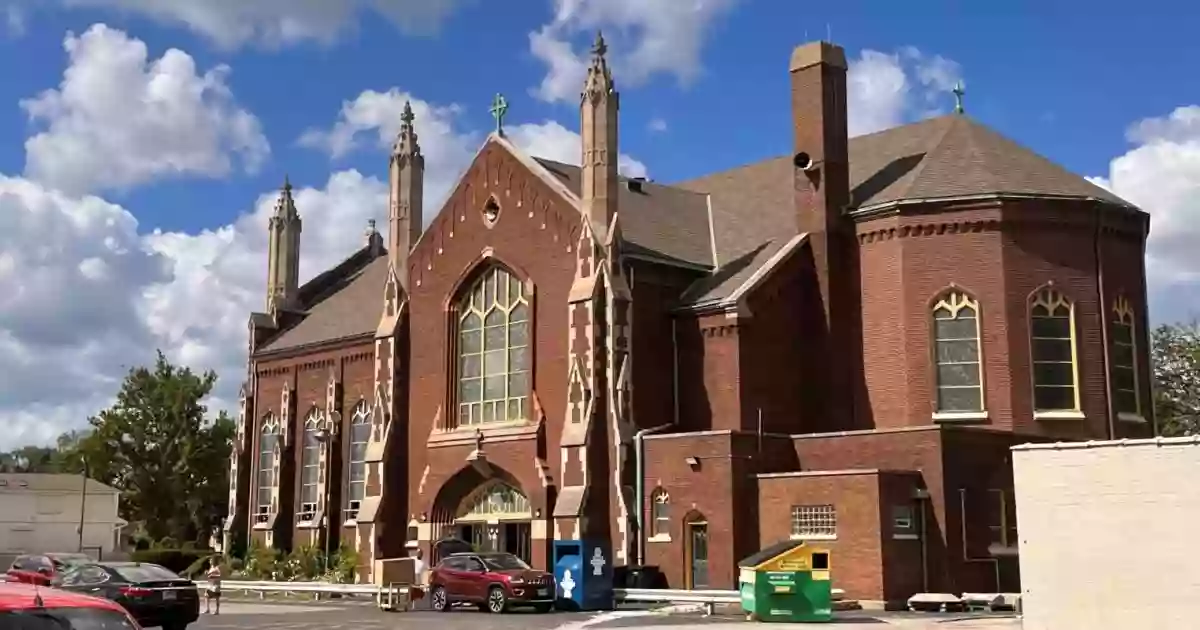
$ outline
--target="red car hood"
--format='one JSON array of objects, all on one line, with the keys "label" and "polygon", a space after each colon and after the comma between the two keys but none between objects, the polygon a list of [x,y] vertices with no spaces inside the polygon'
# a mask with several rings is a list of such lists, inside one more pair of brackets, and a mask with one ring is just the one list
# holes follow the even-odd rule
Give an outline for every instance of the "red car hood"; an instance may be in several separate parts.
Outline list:
[{"label": "red car hood", "polygon": [[509,570],[492,571],[492,573],[507,576],[510,578],[518,578],[528,582],[534,583],[542,581],[546,581],[552,578],[551,574],[543,571],[530,569],[515,569]]}]

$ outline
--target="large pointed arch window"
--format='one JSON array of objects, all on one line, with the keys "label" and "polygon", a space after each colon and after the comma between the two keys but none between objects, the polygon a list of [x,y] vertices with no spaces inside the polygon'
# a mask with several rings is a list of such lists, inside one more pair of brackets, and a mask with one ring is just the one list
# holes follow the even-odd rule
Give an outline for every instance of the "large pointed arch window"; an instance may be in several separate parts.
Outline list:
[{"label": "large pointed arch window", "polygon": [[280,424],[273,414],[268,414],[263,417],[260,429],[256,476],[256,494],[255,523],[264,523],[268,521],[272,512],[273,494],[276,481],[277,464],[276,459],[276,451],[280,435]]},{"label": "large pointed arch window", "polygon": [[951,291],[944,294],[935,304],[932,310],[937,392],[936,406],[937,412],[947,414],[984,412],[983,377],[980,346],[979,303],[961,291]]},{"label": "large pointed arch window", "polygon": [[1123,296],[1116,299],[1112,313],[1111,366],[1112,389],[1115,411],[1120,415],[1128,417],[1140,417],[1141,413],[1138,383],[1136,353],[1135,320],[1133,310],[1128,300]]},{"label": "large pointed arch window", "polygon": [[1060,291],[1046,287],[1035,294],[1030,307],[1031,329],[1031,349],[1033,369],[1034,407],[1035,412],[1073,412],[1079,410],[1078,375],[1076,356],[1076,337],[1073,302]]},{"label": "large pointed arch window", "polygon": [[301,460],[300,501],[300,509],[298,515],[298,521],[302,523],[310,523],[315,519],[319,501],[320,451],[320,442],[318,435],[323,417],[319,409],[312,409],[307,416],[304,425]]},{"label": "large pointed arch window", "polygon": [[530,504],[527,497],[520,491],[508,484],[501,482],[493,482],[480,488],[464,500],[455,522],[459,523],[480,521],[489,522],[508,520],[527,520],[532,518]]},{"label": "large pointed arch window", "polygon": [[521,281],[500,267],[492,266],[477,279],[458,305],[457,382],[458,422],[460,426],[526,420],[529,414],[530,366],[530,312],[527,290]]},{"label": "large pointed arch window", "polygon": [[366,453],[371,431],[369,407],[364,399],[358,402],[352,415],[349,432],[348,474],[347,479],[347,504],[345,516],[346,521],[354,521],[362,501],[365,497],[366,479]]}]

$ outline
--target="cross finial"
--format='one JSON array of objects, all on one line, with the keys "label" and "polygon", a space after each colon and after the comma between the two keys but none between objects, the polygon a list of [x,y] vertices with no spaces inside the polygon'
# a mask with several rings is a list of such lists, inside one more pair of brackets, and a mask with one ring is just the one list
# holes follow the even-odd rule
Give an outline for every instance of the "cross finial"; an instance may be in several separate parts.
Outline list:
[{"label": "cross finial", "polygon": [[960,114],[964,113],[963,98],[965,94],[965,89],[960,79],[955,85],[951,92],[955,95],[956,102],[955,109],[956,113]]},{"label": "cross finial", "polygon": [[496,122],[496,134],[503,136],[503,121],[508,109],[508,105],[506,99],[501,93],[497,93],[494,98],[490,109],[489,110]]},{"label": "cross finial", "polygon": [[607,46],[603,37],[602,32],[598,30],[597,32],[595,41],[592,48],[592,54],[597,57],[603,57],[607,51]]},{"label": "cross finial", "polygon": [[410,124],[414,121],[415,117],[410,102],[406,100],[402,113],[401,118],[402,123],[406,124]]}]

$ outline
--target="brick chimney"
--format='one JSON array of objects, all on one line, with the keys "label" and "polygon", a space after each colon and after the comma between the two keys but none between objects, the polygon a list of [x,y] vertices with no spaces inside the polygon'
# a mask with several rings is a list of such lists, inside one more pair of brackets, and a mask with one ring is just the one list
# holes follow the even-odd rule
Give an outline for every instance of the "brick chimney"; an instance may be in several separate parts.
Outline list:
[{"label": "brick chimney", "polygon": [[847,65],[844,49],[824,41],[805,44],[794,49],[790,61],[791,102],[793,124],[795,215],[797,231],[808,235],[815,277],[823,307],[824,337],[827,355],[847,358],[846,364],[834,366],[828,372],[830,394],[824,414],[834,424],[846,421],[852,413],[851,367],[849,358],[854,353],[851,342],[856,330],[858,285],[856,274],[857,265],[852,223],[843,213],[850,201],[847,114]]}]

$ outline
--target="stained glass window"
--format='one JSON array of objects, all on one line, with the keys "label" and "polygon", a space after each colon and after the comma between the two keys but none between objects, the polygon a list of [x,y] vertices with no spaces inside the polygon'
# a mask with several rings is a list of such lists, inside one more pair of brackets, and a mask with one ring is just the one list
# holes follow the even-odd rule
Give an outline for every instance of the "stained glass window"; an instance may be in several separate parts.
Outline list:
[{"label": "stained glass window", "polygon": [[499,267],[490,267],[475,283],[459,305],[458,340],[458,422],[459,426],[524,420],[528,418],[530,382],[530,308],[526,289],[521,281]]}]

